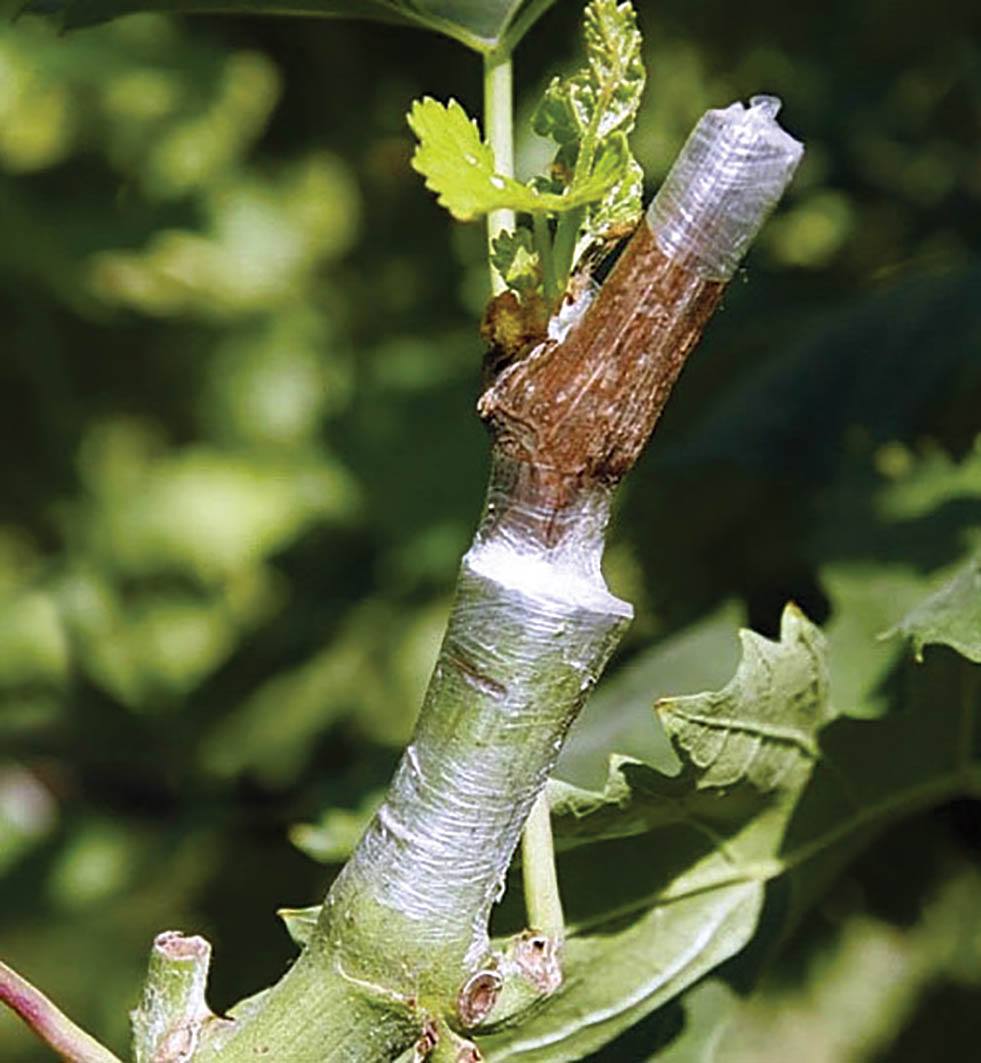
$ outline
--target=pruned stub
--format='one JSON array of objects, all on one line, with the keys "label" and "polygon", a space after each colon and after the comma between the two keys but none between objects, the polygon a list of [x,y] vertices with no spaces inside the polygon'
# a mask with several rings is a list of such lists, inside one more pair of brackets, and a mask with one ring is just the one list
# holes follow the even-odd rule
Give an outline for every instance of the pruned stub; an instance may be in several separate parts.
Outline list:
[{"label": "pruned stub", "polygon": [[478,1025],[492,1010],[501,991],[503,979],[497,971],[488,969],[477,972],[466,982],[460,992],[457,1003],[458,1015],[464,1028],[469,1029]]}]

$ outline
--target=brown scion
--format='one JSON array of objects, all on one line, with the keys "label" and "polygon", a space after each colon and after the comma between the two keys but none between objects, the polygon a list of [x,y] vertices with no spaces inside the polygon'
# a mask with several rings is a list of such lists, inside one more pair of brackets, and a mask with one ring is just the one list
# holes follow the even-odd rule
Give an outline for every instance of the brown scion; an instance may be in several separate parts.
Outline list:
[{"label": "brown scion", "polygon": [[547,340],[526,357],[505,368],[483,394],[477,407],[495,439],[495,450],[521,467],[522,504],[544,515],[559,516],[585,492],[599,484],[615,484],[633,466],[657,421],[684,364],[720,300],[725,284],[703,278],[660,251],[648,225],[641,224],[586,314],[562,341]]}]

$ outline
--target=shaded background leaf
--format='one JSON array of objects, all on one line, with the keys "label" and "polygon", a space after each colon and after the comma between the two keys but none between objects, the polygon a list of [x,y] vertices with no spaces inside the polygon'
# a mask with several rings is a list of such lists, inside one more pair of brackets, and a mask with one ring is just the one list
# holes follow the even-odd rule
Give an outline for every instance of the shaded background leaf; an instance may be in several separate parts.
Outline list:
[{"label": "shaded background leaf", "polygon": [[976,663],[981,663],[981,558],[973,555],[932,595],[903,618],[896,630],[912,639],[918,655],[922,655],[923,647],[929,644],[942,644],[952,647]]},{"label": "shaded background leaf", "polygon": [[527,29],[555,0],[400,0],[289,0],[288,4],[275,0],[138,0],[137,4],[128,0],[31,0],[22,8],[27,13],[59,16],[65,28],[80,28],[138,12],[257,15],[355,18],[407,24],[441,32],[481,51],[489,51],[507,42],[516,43],[517,34]]}]

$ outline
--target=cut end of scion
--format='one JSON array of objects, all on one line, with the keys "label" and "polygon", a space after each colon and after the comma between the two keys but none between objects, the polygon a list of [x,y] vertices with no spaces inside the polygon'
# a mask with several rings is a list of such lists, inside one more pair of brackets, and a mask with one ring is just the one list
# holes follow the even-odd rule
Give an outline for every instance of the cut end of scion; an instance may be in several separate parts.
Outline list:
[{"label": "cut end of scion", "polygon": [[775,120],[782,103],[776,96],[754,95],[747,108],[739,102],[706,112],[693,131],[648,211],[647,221],[661,250],[670,258],[708,280],[725,281],[731,278],[752,242],[790,182],[803,153],[803,145],[788,134]]}]

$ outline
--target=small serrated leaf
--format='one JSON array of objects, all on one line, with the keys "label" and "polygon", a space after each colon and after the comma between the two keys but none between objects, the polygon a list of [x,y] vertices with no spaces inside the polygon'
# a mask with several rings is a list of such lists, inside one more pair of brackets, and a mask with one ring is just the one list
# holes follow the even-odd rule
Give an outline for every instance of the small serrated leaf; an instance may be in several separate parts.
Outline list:
[{"label": "small serrated leaf", "polygon": [[576,188],[561,195],[543,193],[495,171],[492,149],[481,138],[477,125],[458,102],[451,99],[446,106],[429,96],[415,102],[408,116],[408,122],[419,141],[412,160],[413,168],[425,177],[426,187],[437,194],[438,200],[457,220],[468,221],[497,209],[508,209],[528,213],[560,213],[573,210],[601,199],[619,180],[626,162],[622,148],[611,148],[611,157],[603,167]]},{"label": "small serrated leaf", "polygon": [[522,295],[538,290],[542,283],[542,272],[540,258],[534,247],[533,235],[525,228],[519,228],[513,232],[502,231],[493,241],[491,253],[491,263],[498,272],[509,288]]}]

